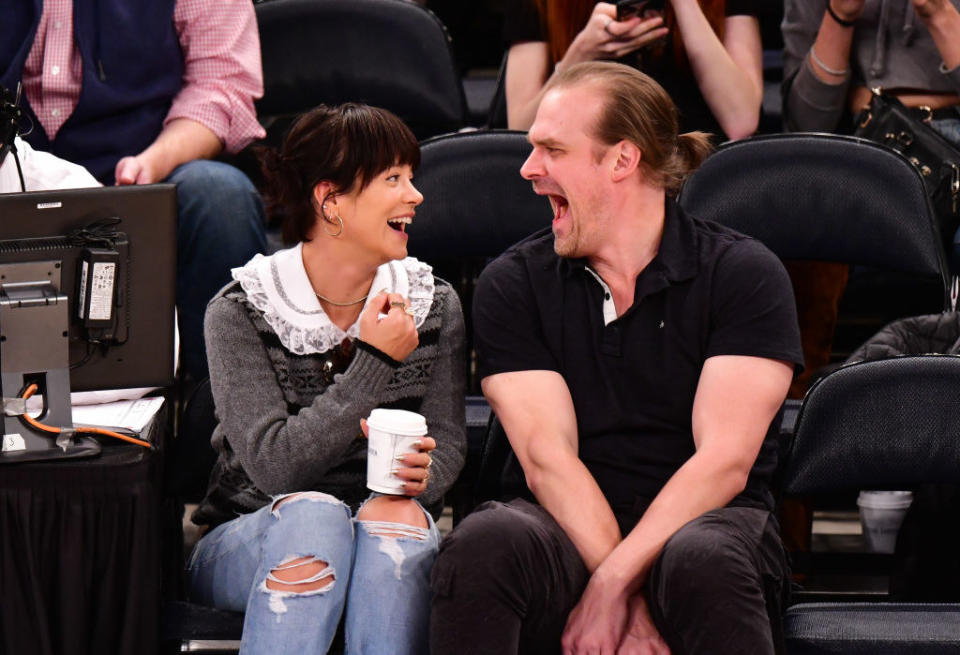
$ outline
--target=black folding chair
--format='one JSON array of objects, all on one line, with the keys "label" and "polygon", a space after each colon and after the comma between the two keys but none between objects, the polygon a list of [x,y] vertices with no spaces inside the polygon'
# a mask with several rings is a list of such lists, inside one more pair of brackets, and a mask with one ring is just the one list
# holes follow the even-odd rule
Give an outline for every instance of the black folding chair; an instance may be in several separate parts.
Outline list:
[{"label": "black folding chair", "polygon": [[[808,497],[867,489],[905,489],[924,483],[955,483],[960,477],[960,356],[924,355],[863,362],[843,367],[821,379],[810,389],[801,406],[786,470],[784,490],[787,495]],[[960,604],[922,604],[887,602],[829,603],[798,603],[787,610],[785,629],[790,654],[807,655],[826,653],[859,653],[875,655],[897,655],[909,653],[960,653]]]}]

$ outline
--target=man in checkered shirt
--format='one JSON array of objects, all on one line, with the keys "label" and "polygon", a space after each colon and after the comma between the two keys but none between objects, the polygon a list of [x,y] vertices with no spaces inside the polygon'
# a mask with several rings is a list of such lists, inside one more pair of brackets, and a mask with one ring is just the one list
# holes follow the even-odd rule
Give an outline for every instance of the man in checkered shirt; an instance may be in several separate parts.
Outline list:
[{"label": "man in checkered shirt", "polygon": [[[33,129],[23,136],[34,148],[86,167],[102,184],[144,184],[167,181],[178,185],[178,273],[177,288],[182,370],[196,379],[207,375],[201,325],[207,301],[229,278],[229,270],[266,249],[262,203],[250,181],[236,168],[209,160],[224,151],[235,152],[265,133],[257,122],[253,103],[263,92],[258,33],[252,3],[248,0],[100,0],[96,3],[67,0],[22,0],[0,20],[0,83],[11,90],[22,84],[21,105]],[[56,173],[51,167],[49,186],[57,186]],[[41,174],[32,190],[46,188]]]}]

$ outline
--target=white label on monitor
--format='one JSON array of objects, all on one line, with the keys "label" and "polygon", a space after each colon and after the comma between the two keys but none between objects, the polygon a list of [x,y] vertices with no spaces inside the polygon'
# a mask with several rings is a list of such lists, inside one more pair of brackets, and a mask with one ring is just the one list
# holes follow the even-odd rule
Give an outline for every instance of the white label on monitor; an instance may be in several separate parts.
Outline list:
[{"label": "white label on monitor", "polygon": [[89,320],[109,320],[112,315],[113,293],[117,265],[112,262],[96,262],[93,267],[91,289],[91,297],[89,315]]},{"label": "white label on monitor", "polygon": [[62,202],[57,201],[53,202],[37,203],[37,209],[47,209],[58,208],[62,207]]},{"label": "white label on monitor", "polygon": [[26,445],[22,436],[16,432],[15,433],[3,435],[2,452],[9,452],[26,450]]},{"label": "white label on monitor", "polygon": [[87,261],[83,260],[81,263],[81,271],[80,273],[81,277],[79,287],[79,300],[77,306],[78,317],[84,320],[84,310],[86,294],[88,267]]}]

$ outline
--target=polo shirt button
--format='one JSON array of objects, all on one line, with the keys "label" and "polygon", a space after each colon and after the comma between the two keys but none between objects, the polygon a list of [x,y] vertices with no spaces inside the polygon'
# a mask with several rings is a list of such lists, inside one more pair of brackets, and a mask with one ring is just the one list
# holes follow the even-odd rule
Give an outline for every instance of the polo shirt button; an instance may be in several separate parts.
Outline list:
[{"label": "polo shirt button", "polygon": [[609,293],[605,293],[604,298],[609,301],[611,298],[611,297]]}]

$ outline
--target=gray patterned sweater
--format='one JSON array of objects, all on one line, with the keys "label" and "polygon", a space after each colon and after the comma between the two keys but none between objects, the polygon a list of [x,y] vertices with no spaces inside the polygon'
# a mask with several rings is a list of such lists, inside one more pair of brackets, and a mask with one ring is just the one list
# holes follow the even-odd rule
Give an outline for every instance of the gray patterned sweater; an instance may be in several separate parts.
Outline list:
[{"label": "gray patterned sweater", "polygon": [[432,302],[419,329],[419,346],[400,364],[358,340],[352,360],[344,372],[330,377],[327,353],[296,354],[289,350],[237,281],[227,286],[209,303],[204,324],[212,389],[219,423],[210,441],[220,456],[213,469],[206,497],[192,516],[194,523],[215,525],[266,505],[275,494],[306,490],[328,492],[355,508],[371,493],[365,488],[366,446],[358,422],[377,406],[418,411],[426,417],[429,433],[437,442],[429,487],[419,499],[435,515],[442,505],[442,496],[455,480],[463,464],[466,447],[464,405],[464,326],[458,296],[448,283],[435,278]]}]

